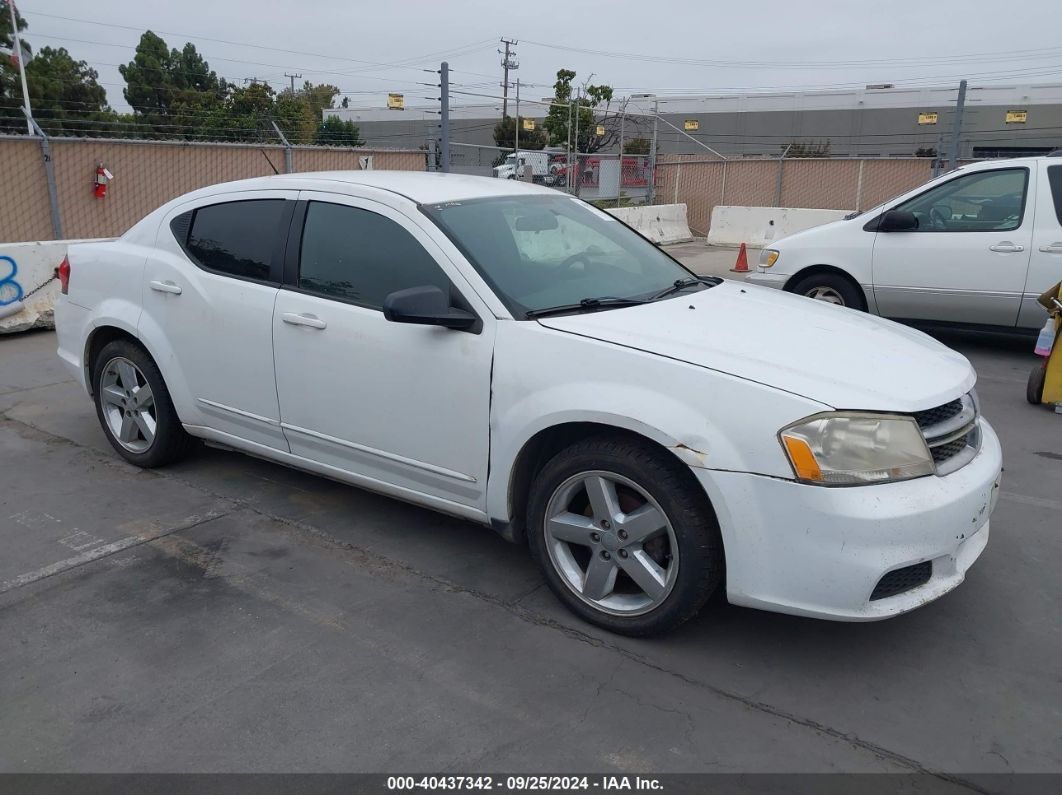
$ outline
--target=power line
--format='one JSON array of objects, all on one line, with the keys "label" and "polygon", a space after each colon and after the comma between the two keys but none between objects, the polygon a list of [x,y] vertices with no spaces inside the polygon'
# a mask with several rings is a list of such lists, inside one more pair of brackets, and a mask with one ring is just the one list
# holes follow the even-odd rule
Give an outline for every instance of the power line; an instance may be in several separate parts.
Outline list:
[{"label": "power line", "polygon": [[[415,60],[412,58],[390,63],[366,60],[343,56],[323,55],[319,52],[304,51],[210,37],[199,34],[183,33],[152,28],[148,26],[136,26],[102,22],[95,20],[37,12],[32,15],[110,28],[129,30],[143,33],[151,30],[156,33],[180,38],[201,40],[210,42],[299,55],[303,55],[362,64],[383,68],[395,66],[403,62]],[[474,43],[481,46],[492,41],[491,38]],[[423,60],[426,56],[418,56],[416,60]],[[428,57],[439,53],[428,53]]]},{"label": "power line", "polygon": [[644,54],[614,52],[542,42],[525,39],[525,44],[559,50],[612,58],[649,62],[712,67],[837,69],[835,68],[876,65],[903,68],[908,68],[971,61],[1013,60],[1016,56],[1025,59],[1032,58],[1057,57],[1062,54],[1062,47],[1057,46],[1034,49],[1025,49],[984,53],[972,53],[941,56],[924,56],[908,58],[895,58],[819,61],[754,61],[699,59],[676,56],[660,56]]}]

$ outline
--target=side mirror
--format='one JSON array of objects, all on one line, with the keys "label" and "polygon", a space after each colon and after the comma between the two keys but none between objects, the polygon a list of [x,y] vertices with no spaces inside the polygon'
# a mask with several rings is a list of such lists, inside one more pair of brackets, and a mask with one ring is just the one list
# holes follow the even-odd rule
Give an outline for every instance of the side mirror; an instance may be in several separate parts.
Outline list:
[{"label": "side mirror", "polygon": [[900,210],[889,210],[881,218],[878,224],[878,232],[894,232],[913,231],[919,229],[919,220],[912,212]]},{"label": "side mirror", "polygon": [[452,329],[466,330],[477,324],[478,318],[473,313],[460,309],[451,307],[449,298],[445,292],[436,286],[422,286],[392,292],[384,298],[383,311],[385,319],[392,322],[439,326]]}]

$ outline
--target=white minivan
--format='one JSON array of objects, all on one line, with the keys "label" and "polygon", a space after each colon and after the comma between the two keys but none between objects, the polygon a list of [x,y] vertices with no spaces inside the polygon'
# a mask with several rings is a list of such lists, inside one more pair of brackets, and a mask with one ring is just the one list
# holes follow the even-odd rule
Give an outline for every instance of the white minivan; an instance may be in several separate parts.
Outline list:
[{"label": "white minivan", "polygon": [[165,466],[186,452],[193,437],[480,523],[530,548],[554,593],[576,614],[613,631],[639,635],[668,630],[695,614],[718,587],[735,604],[838,620],[880,620],[921,606],[958,586],[987,544],[1003,458],[998,438],[981,414],[969,361],[920,332],[871,316],[773,291],[694,274],[617,219],[571,196],[523,182],[446,174],[371,171],[284,175],[213,186],[180,197],[155,210],[116,241],[74,244],[58,270],[61,288],[55,312],[60,357],[94,401],[101,428],[119,455],[139,467]]},{"label": "white minivan", "polygon": [[1040,329],[1046,316],[1036,297],[1062,278],[1062,157],[986,161],[963,166],[866,212],[788,236],[762,251],[757,271],[747,281],[901,320],[1010,329]]}]

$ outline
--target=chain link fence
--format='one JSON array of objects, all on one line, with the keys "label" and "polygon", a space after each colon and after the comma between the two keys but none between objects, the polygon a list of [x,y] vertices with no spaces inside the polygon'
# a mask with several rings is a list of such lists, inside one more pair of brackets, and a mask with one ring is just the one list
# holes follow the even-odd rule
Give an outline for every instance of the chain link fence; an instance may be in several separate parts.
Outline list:
[{"label": "chain link fence", "polygon": [[[606,207],[648,203],[685,203],[692,232],[706,235],[714,207],[722,205],[796,207],[862,211],[921,184],[932,177],[931,158],[808,158],[724,160],[695,155],[660,155],[654,181],[652,156],[605,153],[571,155],[551,150],[521,151],[520,173],[512,149],[453,142],[450,149],[453,172],[491,177],[500,165],[500,173],[555,188]],[[161,204],[188,191],[210,184],[277,173],[335,170],[435,170],[438,153],[421,149],[380,149],[74,138],[49,138],[47,147],[55,177],[55,203],[64,238],[116,237]],[[0,210],[0,242],[56,239],[42,139],[25,136],[0,136],[0,169],[12,183]],[[100,164],[115,176],[104,199],[94,197],[95,171]]]},{"label": "chain link fence", "polygon": [[[426,170],[426,153],[422,150],[394,150],[248,144],[146,141],[121,139],[49,138],[48,147],[55,176],[55,195],[63,236],[68,239],[118,236],[159,205],[187,192],[211,184],[278,173],[341,170]],[[55,239],[41,139],[22,136],[0,136],[0,169],[11,183],[0,211],[0,242],[26,241]],[[97,198],[93,193],[97,167],[101,165],[114,175],[104,198]]]}]

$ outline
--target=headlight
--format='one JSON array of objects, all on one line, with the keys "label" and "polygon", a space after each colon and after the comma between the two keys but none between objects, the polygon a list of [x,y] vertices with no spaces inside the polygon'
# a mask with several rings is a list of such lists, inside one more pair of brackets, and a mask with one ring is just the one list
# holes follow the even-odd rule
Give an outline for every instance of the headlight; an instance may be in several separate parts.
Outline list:
[{"label": "headlight", "polygon": [[815,415],[785,428],[778,434],[798,480],[819,485],[855,485],[903,480],[935,473],[935,465],[922,433],[913,417],[836,412]]},{"label": "headlight", "polygon": [[780,256],[780,252],[773,249],[763,249],[760,254],[758,264],[762,267],[769,267],[773,266]]}]

